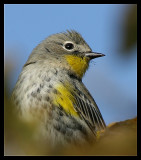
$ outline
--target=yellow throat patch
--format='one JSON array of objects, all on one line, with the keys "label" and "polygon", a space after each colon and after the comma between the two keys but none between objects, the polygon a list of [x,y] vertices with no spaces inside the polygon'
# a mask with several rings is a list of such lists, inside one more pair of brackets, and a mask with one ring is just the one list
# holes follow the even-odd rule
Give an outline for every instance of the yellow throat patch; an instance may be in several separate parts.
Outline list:
[{"label": "yellow throat patch", "polygon": [[72,70],[73,70],[78,77],[82,78],[87,69],[89,65],[89,62],[88,58],[84,57],[81,57],[73,55],[65,55],[65,57]]}]

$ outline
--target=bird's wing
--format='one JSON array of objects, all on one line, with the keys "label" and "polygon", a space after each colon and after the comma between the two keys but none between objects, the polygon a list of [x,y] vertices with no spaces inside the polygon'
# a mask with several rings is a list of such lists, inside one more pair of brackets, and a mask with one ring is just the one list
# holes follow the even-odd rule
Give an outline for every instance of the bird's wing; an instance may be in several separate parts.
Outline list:
[{"label": "bird's wing", "polygon": [[74,105],[74,106],[76,110],[85,121],[94,134],[96,134],[96,131],[104,129],[106,126],[102,116],[99,109],[98,108],[98,107],[94,100],[91,96],[88,91],[83,84],[83,92],[84,90],[83,94],[78,88],[73,94],[75,98]]}]

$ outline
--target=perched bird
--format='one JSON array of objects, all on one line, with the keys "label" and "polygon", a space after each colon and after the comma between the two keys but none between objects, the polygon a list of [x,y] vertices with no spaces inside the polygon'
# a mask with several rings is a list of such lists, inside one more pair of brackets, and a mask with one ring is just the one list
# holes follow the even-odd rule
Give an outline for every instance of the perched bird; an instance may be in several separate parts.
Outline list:
[{"label": "perched bird", "polygon": [[82,78],[89,66],[90,60],[95,58],[104,56],[104,54],[92,52],[91,48],[88,45],[79,33],[73,30],[69,31],[68,31],[49,36],[49,37],[41,42],[32,52],[24,66],[13,91],[12,95],[12,99],[19,113],[20,117],[27,121],[33,120],[35,118],[39,120],[40,131],[40,137],[45,139],[51,146],[59,145],[78,144],[82,144],[86,142],[91,142],[96,139],[97,130],[98,131],[102,130],[106,127],[105,123],[96,103],[83,83]]}]

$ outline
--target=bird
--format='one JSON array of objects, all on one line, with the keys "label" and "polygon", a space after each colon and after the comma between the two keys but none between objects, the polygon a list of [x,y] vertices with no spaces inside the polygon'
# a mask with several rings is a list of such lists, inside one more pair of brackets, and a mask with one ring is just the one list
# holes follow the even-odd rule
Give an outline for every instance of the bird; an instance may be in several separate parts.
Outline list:
[{"label": "bird", "polygon": [[86,143],[90,143],[96,140],[97,132],[105,129],[106,125],[101,113],[94,99],[82,81],[83,76],[89,67],[89,64],[91,60],[105,55],[101,53],[93,52],[92,50],[83,38],[81,34],[74,30],[67,30],[64,32],[57,33],[49,36],[36,46],[31,53],[28,59],[24,65],[14,88],[12,94],[11,98],[16,108],[18,116],[24,120],[28,122],[35,119],[39,120],[39,139],[44,139],[51,146],[55,146],[59,145],[66,146],[71,144],[82,145]]}]

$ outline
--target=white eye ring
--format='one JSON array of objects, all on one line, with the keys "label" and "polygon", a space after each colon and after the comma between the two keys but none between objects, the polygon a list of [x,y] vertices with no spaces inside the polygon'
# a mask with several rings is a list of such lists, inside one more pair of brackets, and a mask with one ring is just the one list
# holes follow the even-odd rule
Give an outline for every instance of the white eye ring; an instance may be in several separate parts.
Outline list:
[{"label": "white eye ring", "polygon": [[69,41],[66,41],[63,46],[64,49],[68,51],[72,51],[73,50],[75,46],[73,42]]}]

